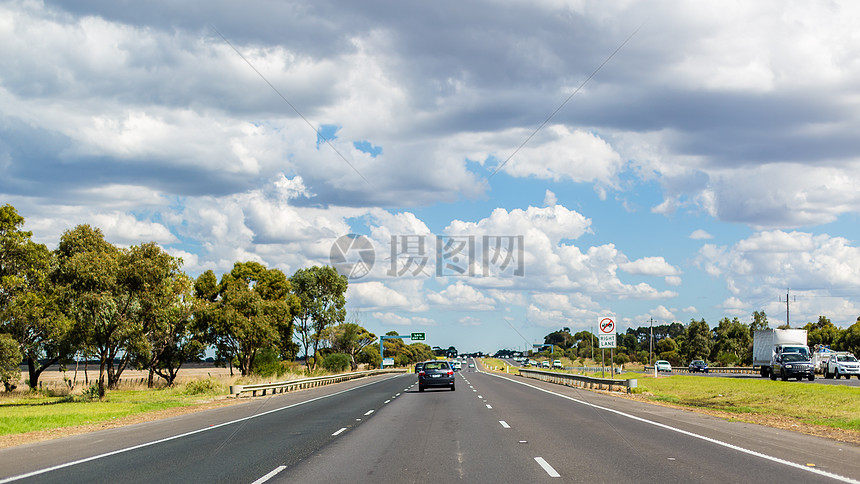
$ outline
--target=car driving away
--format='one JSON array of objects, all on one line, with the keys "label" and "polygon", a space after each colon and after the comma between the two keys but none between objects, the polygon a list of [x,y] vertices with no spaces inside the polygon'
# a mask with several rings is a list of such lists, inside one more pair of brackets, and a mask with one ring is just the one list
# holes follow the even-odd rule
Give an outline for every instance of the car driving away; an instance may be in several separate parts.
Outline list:
[{"label": "car driving away", "polygon": [[450,365],[447,361],[428,361],[424,363],[422,370],[418,374],[418,386],[419,392],[423,392],[427,388],[450,388],[451,392],[455,390],[455,381],[454,372]]},{"label": "car driving away", "polygon": [[790,378],[795,377],[799,382],[804,376],[810,381],[815,380],[814,371],[814,367],[810,359],[801,353],[784,353],[774,357],[772,364],[772,371],[770,375],[771,380],[775,380],[778,374],[784,382]]},{"label": "car driving away", "polygon": [[699,372],[708,373],[709,371],[708,366],[706,362],[702,360],[694,360],[689,364],[688,371],[691,372]]}]

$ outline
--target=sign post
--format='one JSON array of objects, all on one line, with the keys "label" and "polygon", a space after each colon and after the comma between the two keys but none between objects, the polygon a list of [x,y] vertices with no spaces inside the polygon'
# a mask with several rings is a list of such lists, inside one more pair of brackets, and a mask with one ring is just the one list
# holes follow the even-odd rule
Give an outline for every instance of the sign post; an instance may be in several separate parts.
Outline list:
[{"label": "sign post", "polygon": [[386,359],[384,356],[384,346],[383,342],[387,339],[402,339],[421,340],[425,340],[425,333],[421,332],[415,332],[410,335],[398,336],[380,336],[379,344],[380,350],[380,354],[382,361],[380,369],[384,368],[388,362],[392,367],[394,363],[393,358]]},{"label": "sign post", "polygon": [[[614,319],[610,317],[605,317],[600,319],[598,323],[599,335],[599,347],[601,348],[602,368],[602,375],[605,376],[605,356],[604,349],[607,348],[614,349],[616,346],[616,325]],[[612,350],[611,352],[611,359],[612,357]]]}]

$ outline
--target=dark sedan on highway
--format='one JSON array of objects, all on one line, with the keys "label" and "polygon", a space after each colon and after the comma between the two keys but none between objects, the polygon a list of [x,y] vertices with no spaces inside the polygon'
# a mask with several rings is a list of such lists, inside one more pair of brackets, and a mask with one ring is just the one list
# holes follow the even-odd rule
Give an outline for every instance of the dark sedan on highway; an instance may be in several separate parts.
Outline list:
[{"label": "dark sedan on highway", "polygon": [[450,388],[451,392],[455,390],[455,379],[454,372],[450,365],[447,361],[426,361],[418,375],[418,386],[419,392],[423,392],[426,388],[439,387]]},{"label": "dark sedan on highway", "polygon": [[688,367],[688,372],[701,372],[708,373],[709,371],[708,366],[706,362],[702,360],[693,360]]}]

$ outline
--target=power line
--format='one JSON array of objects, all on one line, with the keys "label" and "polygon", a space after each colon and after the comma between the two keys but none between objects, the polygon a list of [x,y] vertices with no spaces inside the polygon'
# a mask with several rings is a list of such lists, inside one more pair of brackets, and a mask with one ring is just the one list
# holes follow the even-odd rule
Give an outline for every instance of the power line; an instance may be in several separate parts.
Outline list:
[{"label": "power line", "polygon": [[261,79],[317,134],[318,138],[322,140],[360,177],[369,185],[370,183],[345,156],[338,151],[326,136],[305,117],[278,89],[221,33],[214,26],[210,24],[210,28],[217,33],[226,44],[233,49],[240,58],[245,61],[254,72],[256,72]]},{"label": "power line", "polygon": [[532,138],[582,89],[638,32],[643,27],[640,25],[579,85],[540,125],[507,157],[487,178],[488,181],[505,166]]}]

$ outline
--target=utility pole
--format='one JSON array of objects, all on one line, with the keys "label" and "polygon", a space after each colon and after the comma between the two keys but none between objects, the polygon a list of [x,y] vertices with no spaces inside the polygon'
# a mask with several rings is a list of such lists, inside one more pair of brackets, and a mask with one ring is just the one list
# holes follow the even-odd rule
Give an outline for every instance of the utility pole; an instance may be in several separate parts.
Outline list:
[{"label": "utility pole", "polygon": [[[787,287],[786,300],[785,298],[786,308],[786,327],[790,327],[790,323],[789,314],[790,316],[789,309],[789,302],[790,304],[789,297],[789,293],[790,289],[788,288]],[[796,295],[795,297],[795,302],[796,300]]]},{"label": "utility pole", "polygon": [[649,329],[650,327],[649,349],[649,367],[652,363],[653,339],[653,318],[654,317],[650,318],[650,322]]}]

